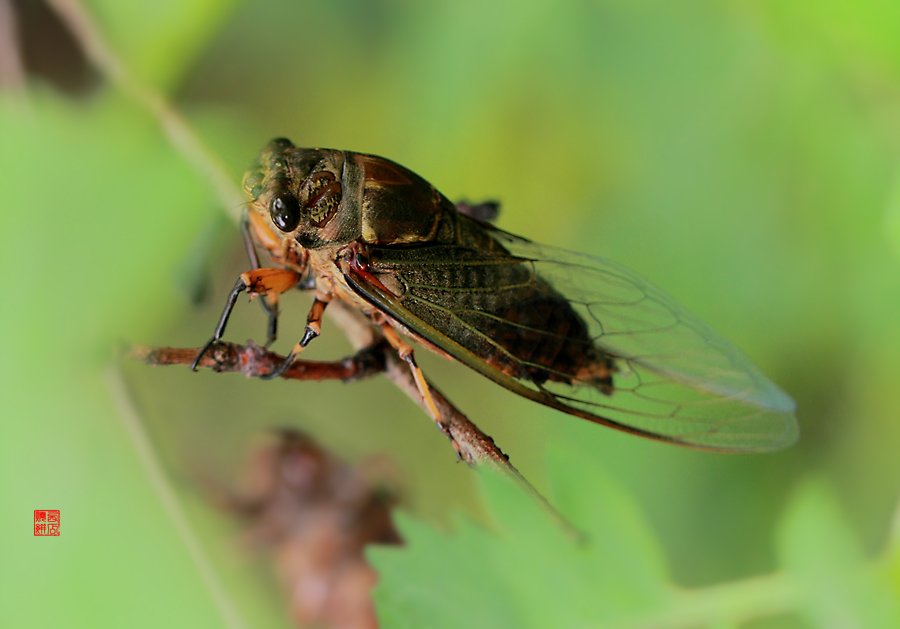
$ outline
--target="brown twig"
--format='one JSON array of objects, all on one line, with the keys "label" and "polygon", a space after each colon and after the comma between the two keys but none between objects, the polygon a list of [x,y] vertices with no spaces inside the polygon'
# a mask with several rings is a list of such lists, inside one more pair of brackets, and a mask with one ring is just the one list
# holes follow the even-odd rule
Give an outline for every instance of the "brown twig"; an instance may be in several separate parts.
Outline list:
[{"label": "brown twig", "polygon": [[[360,351],[344,360],[327,362],[311,361],[297,361],[280,376],[287,379],[319,381],[330,380],[340,380],[346,382],[362,379],[385,371],[384,346],[380,344]],[[238,372],[248,377],[256,377],[268,375],[280,365],[284,357],[251,342],[242,345],[221,341],[213,345],[200,361],[199,366],[219,372]],[[136,347],[132,350],[131,355],[153,365],[190,365],[200,350],[196,348],[173,348],[169,347],[153,348]]]},{"label": "brown twig", "polygon": [[[402,360],[376,330],[368,326],[370,332],[350,327],[348,337],[356,343],[370,342],[350,357],[335,362],[297,361],[279,377],[286,379],[318,381],[331,380],[352,381],[383,373],[402,391],[428,413],[426,403],[420,394],[408,364]],[[491,437],[482,431],[429,382],[432,395],[447,426],[447,431],[460,457],[470,465],[487,463],[505,472],[538,501],[573,539],[582,540],[584,535],[576,528],[545,499],[509,461],[508,457],[495,443]],[[244,345],[218,341],[206,354],[198,365],[219,372],[239,372],[248,377],[258,377],[271,373],[282,364],[284,357],[252,343]],[[191,365],[200,348],[134,348],[130,354],[152,365]],[[343,321],[346,326],[353,316]],[[341,312],[340,308],[333,308],[332,312]]]},{"label": "brown twig", "polygon": [[[355,354],[343,360],[333,362],[297,361],[280,376],[285,379],[318,381],[331,380],[352,381],[384,373],[405,393],[425,410],[425,406],[408,366],[385,341],[379,340],[373,344],[362,348]],[[454,406],[433,385],[429,385],[442,416],[446,418],[450,438],[458,445],[461,457],[469,464],[490,461],[511,469],[507,457],[492,440]],[[243,345],[220,341],[216,343],[198,365],[219,372],[238,372],[250,378],[270,374],[282,364],[284,357],[252,343]],[[152,365],[191,365],[200,348],[134,348],[132,355]]]}]

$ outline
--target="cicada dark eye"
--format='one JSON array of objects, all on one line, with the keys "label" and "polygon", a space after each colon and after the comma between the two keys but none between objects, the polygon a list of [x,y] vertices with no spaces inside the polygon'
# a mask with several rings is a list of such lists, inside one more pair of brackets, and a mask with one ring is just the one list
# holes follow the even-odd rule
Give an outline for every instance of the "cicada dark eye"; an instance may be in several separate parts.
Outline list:
[{"label": "cicada dark eye", "polygon": [[300,208],[296,198],[290,195],[279,195],[272,198],[270,205],[270,216],[276,227],[283,232],[290,232],[297,228],[300,221]]}]

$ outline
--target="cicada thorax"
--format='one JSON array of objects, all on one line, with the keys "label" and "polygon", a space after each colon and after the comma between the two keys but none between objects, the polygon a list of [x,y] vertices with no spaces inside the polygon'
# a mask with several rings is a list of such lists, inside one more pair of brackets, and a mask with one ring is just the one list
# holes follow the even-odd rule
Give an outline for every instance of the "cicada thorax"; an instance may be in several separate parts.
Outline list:
[{"label": "cicada thorax", "polygon": [[429,183],[408,169],[387,159],[363,154],[350,154],[355,167],[359,169],[362,186],[360,210],[361,240],[366,243],[400,245],[421,242],[434,242],[438,235],[438,229],[447,214],[455,212],[455,206]]}]

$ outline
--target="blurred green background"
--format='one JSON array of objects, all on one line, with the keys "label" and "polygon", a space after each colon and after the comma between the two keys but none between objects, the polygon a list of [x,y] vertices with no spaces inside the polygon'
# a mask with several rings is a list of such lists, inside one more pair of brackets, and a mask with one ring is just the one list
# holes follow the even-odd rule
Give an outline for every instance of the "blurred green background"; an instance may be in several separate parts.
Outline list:
[{"label": "blurred green background", "polygon": [[[802,439],[789,451],[741,458],[674,448],[615,433],[521,400],[457,365],[421,356],[427,374],[509,454],[521,471],[554,500],[547,459],[585,462],[568,475],[564,493],[589,506],[594,521],[578,523],[603,537],[608,521],[621,521],[607,484],[627,499],[664,561],[667,587],[697,590],[790,570],[792,557],[829,583],[813,585],[820,603],[785,604],[781,613],[708,619],[722,626],[890,626],[900,591],[900,551],[889,543],[900,491],[900,6],[889,2],[535,1],[414,1],[250,2],[166,0],[145,6],[100,0],[82,4],[123,64],[125,77],[169,98],[238,183],[243,169],[269,138],[285,135],[299,145],[344,148],[388,156],[424,176],[452,199],[501,200],[500,226],[514,233],[620,261],[661,286],[741,348],[797,401]],[[354,385],[254,381],[179,368],[153,369],[117,357],[128,344],[197,346],[209,336],[228,288],[245,265],[238,232],[211,187],[128,92],[83,62],[77,48],[42,18],[40,2],[17,2],[25,78],[8,80],[0,101],[1,261],[8,280],[0,306],[3,436],[0,440],[0,626],[220,626],[224,620],[127,433],[127,398],[238,616],[250,626],[277,626],[286,621],[271,578],[258,558],[233,548],[237,528],[209,506],[197,480],[230,481],[252,440],[271,425],[303,428],[350,460],[387,452],[397,467],[411,520],[449,541],[461,517],[482,521],[487,511],[473,472],[458,463],[428,418],[381,377]],[[241,302],[227,337],[237,341],[264,336],[263,314]],[[307,296],[286,299],[279,348],[286,350],[303,328]],[[31,537],[32,509],[62,509],[60,538]],[[324,334],[307,355],[320,359],[341,357],[349,348],[325,319]],[[540,572],[539,535],[509,552],[514,561]],[[545,599],[566,601],[565,585],[547,565]],[[432,552],[425,540],[400,551],[426,565]],[[585,610],[577,624],[600,622]]]}]

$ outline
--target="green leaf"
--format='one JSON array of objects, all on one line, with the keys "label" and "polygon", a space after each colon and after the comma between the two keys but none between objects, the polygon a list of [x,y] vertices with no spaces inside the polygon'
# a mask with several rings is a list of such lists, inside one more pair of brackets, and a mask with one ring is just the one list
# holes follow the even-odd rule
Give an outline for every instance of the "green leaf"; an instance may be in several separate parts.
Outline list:
[{"label": "green leaf", "polygon": [[609,481],[596,463],[569,459],[553,461],[550,469],[554,487],[576,486],[575,476],[589,473],[596,482],[590,495],[562,491],[551,497],[587,536],[582,542],[575,539],[532,497],[500,473],[482,470],[480,476],[483,493],[497,530],[490,530],[463,519],[451,534],[439,532],[405,516],[398,523],[407,544],[406,549],[372,549],[369,554],[381,575],[375,599],[382,619],[388,626],[477,627],[515,626],[519,627],[584,626],[621,621],[636,614],[644,615],[663,608],[669,594],[658,548],[626,493]]},{"label": "green leaf", "polygon": [[888,580],[878,578],[877,573],[865,569],[859,543],[845,519],[836,498],[828,487],[821,481],[813,480],[801,485],[782,524],[780,532],[780,553],[784,566],[800,586],[802,611],[815,626],[828,627],[844,627],[865,626],[877,627],[900,626],[896,591],[892,593]]},{"label": "green leaf", "polygon": [[[551,499],[588,536],[584,542],[575,542],[537,500],[503,475],[485,470],[480,475],[482,492],[494,525],[486,528],[463,518],[452,533],[441,532],[404,515],[398,525],[408,545],[400,549],[371,549],[369,555],[381,575],[375,599],[381,619],[387,626],[478,627],[616,626],[629,627],[739,626],[753,619],[793,620],[784,614],[798,613],[817,627],[900,626],[898,587],[900,571],[896,538],[889,546],[885,561],[867,562],[829,487],[815,480],[802,485],[786,515],[780,531],[781,556],[787,571],[689,590],[675,588],[669,581],[659,547],[631,498],[592,461],[569,454],[550,459]],[[592,479],[590,494],[575,489],[587,474]]]}]

